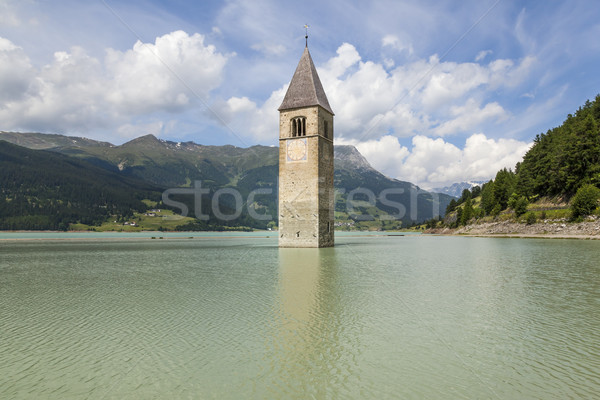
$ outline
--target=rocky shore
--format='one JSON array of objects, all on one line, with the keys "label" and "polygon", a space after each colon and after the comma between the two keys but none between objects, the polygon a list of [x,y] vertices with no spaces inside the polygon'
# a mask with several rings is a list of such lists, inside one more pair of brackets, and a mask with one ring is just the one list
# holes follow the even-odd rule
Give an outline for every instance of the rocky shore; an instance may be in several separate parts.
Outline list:
[{"label": "rocky shore", "polygon": [[532,237],[555,238],[599,239],[600,239],[600,219],[596,218],[591,218],[583,222],[571,223],[564,219],[558,220],[545,220],[529,225],[512,221],[503,221],[487,222],[469,225],[454,229],[448,228],[437,228],[428,230],[423,233],[449,235],[483,236],[498,237]]}]

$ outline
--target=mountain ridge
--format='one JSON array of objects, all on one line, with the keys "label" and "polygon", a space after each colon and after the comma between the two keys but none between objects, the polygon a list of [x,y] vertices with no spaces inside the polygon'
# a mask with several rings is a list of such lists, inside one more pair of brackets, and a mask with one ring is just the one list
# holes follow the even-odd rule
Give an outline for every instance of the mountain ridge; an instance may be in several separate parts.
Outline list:
[{"label": "mountain ridge", "polygon": [[[143,135],[130,140],[120,145],[115,145],[111,143],[75,136],[70,136],[55,134],[26,132],[28,133],[0,131],[0,139],[24,147],[32,149],[50,150],[77,156],[77,149],[87,147],[99,147],[98,152],[106,153],[118,149],[134,149],[137,153],[146,148],[155,149],[156,146],[160,146],[167,150],[187,150],[201,155],[210,149],[219,149],[226,152],[225,156],[232,157],[238,156],[246,150],[254,150],[261,151],[260,157],[267,151],[278,152],[278,148],[273,146],[255,145],[244,148],[231,145],[202,145],[192,141],[178,142],[161,139],[152,134]],[[338,167],[347,168],[351,165],[356,169],[374,172],[394,181],[405,182],[389,177],[374,169],[354,145],[334,145],[334,158]],[[277,165],[278,159],[271,157],[266,160],[268,165]]]},{"label": "mountain ridge", "polygon": [[[277,189],[279,148],[259,145],[243,148],[230,145],[218,146],[207,146],[191,142],[173,142],[146,135],[133,139],[121,145],[115,145],[90,139],[31,133],[22,136],[18,133],[0,132],[0,139],[11,141],[80,159],[97,167],[163,188],[191,188],[198,182],[212,193],[227,187],[237,189],[244,198],[257,189],[269,190],[271,195],[258,197],[251,206],[262,209],[272,215],[277,216]],[[443,213],[452,197],[427,192],[410,183],[389,178],[374,169],[355,147],[335,146],[335,187],[339,194],[336,199],[336,216],[347,226],[361,226],[365,229],[398,227],[400,223],[408,225],[416,221],[423,221]],[[246,226],[266,227],[266,223],[246,220]]]}]

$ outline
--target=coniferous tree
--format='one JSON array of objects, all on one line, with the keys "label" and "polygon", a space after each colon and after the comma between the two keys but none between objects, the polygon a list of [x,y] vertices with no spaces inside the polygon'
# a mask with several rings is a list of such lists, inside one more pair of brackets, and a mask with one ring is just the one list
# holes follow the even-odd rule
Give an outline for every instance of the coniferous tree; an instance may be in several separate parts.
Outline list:
[{"label": "coniferous tree", "polygon": [[494,195],[494,181],[490,179],[490,181],[483,185],[481,195],[481,207],[487,215],[490,215],[496,203]]},{"label": "coniferous tree", "polygon": [[463,189],[461,196],[458,202],[460,204],[464,203],[468,197],[469,198],[471,195],[471,193],[469,189]]},{"label": "coniferous tree", "polygon": [[454,226],[457,227],[461,225],[462,221],[463,208],[457,208],[456,221],[454,222]]},{"label": "coniferous tree", "polygon": [[592,101],[588,101],[573,114],[569,114],[561,126],[549,130],[544,134],[537,135],[532,146],[516,169],[517,175],[516,192],[528,198],[536,196],[573,195],[581,185],[587,183],[600,184],[600,94]]},{"label": "coniferous tree", "polygon": [[508,205],[508,201],[515,188],[515,184],[516,178],[513,172],[505,168],[502,170],[498,171],[495,178],[493,191],[496,204],[500,205],[501,210],[506,209]]},{"label": "coniferous tree", "polygon": [[445,214],[449,214],[455,210],[457,206],[457,201],[454,199],[452,199],[448,205],[445,211]]},{"label": "coniferous tree", "polygon": [[473,212],[472,201],[469,194],[469,196],[465,201],[461,217],[461,225],[467,225],[469,220],[473,217]]}]

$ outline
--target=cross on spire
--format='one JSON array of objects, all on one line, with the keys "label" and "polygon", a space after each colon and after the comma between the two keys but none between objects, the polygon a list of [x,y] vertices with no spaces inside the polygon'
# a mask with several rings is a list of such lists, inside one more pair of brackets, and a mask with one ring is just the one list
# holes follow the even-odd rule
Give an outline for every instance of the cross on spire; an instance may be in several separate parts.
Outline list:
[{"label": "cross on spire", "polygon": [[309,25],[307,24],[304,25],[305,30],[305,34],[306,46],[307,48],[308,35],[308,31]]}]

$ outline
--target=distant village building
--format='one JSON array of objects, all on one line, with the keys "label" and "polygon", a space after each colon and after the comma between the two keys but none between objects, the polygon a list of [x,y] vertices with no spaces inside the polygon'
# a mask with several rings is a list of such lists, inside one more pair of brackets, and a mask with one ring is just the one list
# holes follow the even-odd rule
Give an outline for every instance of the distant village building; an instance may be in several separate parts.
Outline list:
[{"label": "distant village building", "polygon": [[279,110],[280,114],[279,153],[279,247],[329,247],[334,245],[334,188],[333,184],[334,170],[333,119],[334,114],[329,104],[307,46],[306,46]]}]

